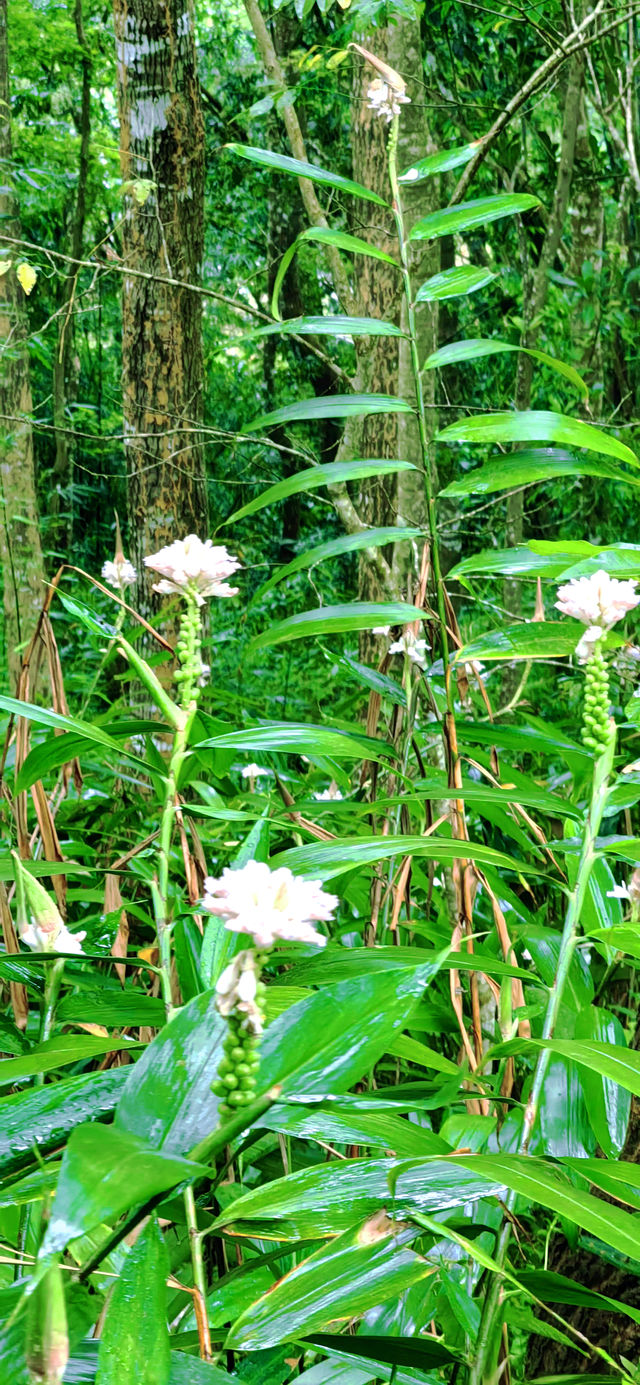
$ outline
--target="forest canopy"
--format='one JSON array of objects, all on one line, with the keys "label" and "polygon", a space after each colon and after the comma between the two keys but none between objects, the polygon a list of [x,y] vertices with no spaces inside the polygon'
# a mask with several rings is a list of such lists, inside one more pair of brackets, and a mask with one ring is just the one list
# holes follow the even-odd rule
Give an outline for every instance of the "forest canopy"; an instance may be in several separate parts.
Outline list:
[{"label": "forest canopy", "polygon": [[113,0],[0,0],[0,472],[2,824],[0,880],[0,1380],[7,1385],[290,1385],[599,1385],[610,1378],[637,1385],[639,1348],[640,546],[635,534],[640,388],[640,11],[631,0],[323,0]]}]

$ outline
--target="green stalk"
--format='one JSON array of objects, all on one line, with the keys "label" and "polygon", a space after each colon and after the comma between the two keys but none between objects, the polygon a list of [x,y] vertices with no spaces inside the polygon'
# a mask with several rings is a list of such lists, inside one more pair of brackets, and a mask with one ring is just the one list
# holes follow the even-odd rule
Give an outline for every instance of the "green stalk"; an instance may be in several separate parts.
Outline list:
[{"label": "green stalk", "polygon": [[177,651],[180,666],[175,676],[181,690],[180,706],[175,705],[158,683],[162,696],[159,701],[152,683],[146,682],[160,709],[164,711],[174,728],[174,738],[166,781],[165,795],[160,825],[157,881],[153,881],[152,892],[157,933],[162,994],[168,1021],[174,1012],[171,989],[171,923],[169,897],[170,854],[180,770],[187,755],[190,732],[197,710],[198,680],[202,667],[200,652],[201,624],[199,607],[194,593],[187,590],[185,607],[181,620]]},{"label": "green stalk", "polygon": [[[569,895],[559,953],[557,970],[549,997],[541,1038],[546,1042],[553,1038],[573,957],[577,946],[580,920],[590,876],[596,857],[595,845],[607,800],[615,746],[615,733],[612,723],[607,749],[595,762],[591,801],[585,827],[575,883]],[[477,1342],[477,1351],[470,1370],[469,1385],[496,1385],[496,1364],[500,1338],[499,1310],[501,1305],[502,1277],[496,1273],[491,1281],[485,1298]],[[527,1156],[538,1117],[545,1081],[552,1055],[549,1048],[540,1051],[535,1067],[531,1091],[525,1112],[519,1154]],[[511,1236],[511,1220],[504,1219],[494,1258],[499,1267],[503,1268]],[[511,1192],[506,1201],[507,1211],[512,1212],[517,1195]]]},{"label": "green stalk", "polygon": [[[189,1185],[184,1192],[184,1204],[189,1237],[194,1285],[200,1297],[202,1311],[206,1316],[206,1281],[202,1248],[202,1238],[198,1228],[196,1206],[193,1185]],[[205,1315],[205,1332],[206,1338],[202,1345],[204,1359],[211,1360],[211,1344],[208,1333],[208,1322]],[[196,1319],[199,1325],[201,1315],[197,1314]]]},{"label": "green stalk", "polygon": [[389,175],[393,197],[392,206],[398,240],[404,296],[406,300],[411,364],[415,390],[417,419],[427,505],[428,527],[444,673],[448,728],[453,729],[455,715],[454,697],[450,674],[450,657],[445,590],[441,564],[437,526],[436,497],[433,486],[422,381],[419,357],[415,312],[401,198],[397,170],[397,155],[399,116],[394,116],[391,126],[388,147]]}]

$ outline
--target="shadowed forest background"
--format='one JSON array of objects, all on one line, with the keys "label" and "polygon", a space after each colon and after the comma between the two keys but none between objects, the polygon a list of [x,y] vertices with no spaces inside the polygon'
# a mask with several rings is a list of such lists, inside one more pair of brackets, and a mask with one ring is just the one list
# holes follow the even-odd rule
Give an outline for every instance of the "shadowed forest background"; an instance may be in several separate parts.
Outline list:
[{"label": "shadowed forest background", "polygon": [[[0,876],[0,1378],[3,1384],[236,1385],[472,1385],[637,1382],[640,1329],[639,749],[637,616],[640,357],[640,8],[630,0],[193,0],[0,1],[0,486],[2,790]],[[249,918],[286,900],[300,917],[262,933]],[[191,535],[201,567],[184,576]]]}]

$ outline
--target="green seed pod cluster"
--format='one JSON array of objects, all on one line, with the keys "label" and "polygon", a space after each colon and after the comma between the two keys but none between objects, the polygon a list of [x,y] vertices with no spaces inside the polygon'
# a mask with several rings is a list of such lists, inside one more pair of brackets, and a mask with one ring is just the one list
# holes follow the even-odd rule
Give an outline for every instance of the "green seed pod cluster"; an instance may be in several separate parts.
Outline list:
[{"label": "green seed pod cluster", "polygon": [[176,644],[176,652],[179,662],[179,666],[174,675],[174,681],[180,686],[181,702],[184,708],[199,697],[200,691],[198,681],[203,671],[201,652],[201,620],[200,609],[193,597],[189,597],[181,615],[178,640]]},{"label": "green seed pod cluster", "polygon": [[586,666],[585,691],[582,738],[585,745],[599,756],[604,752],[609,742],[610,734],[609,693],[609,678],[608,669],[600,646],[596,645],[593,653]]},{"label": "green seed pod cluster", "polygon": [[[224,1054],[219,1066],[217,1078],[212,1085],[213,1092],[221,1098],[218,1109],[220,1118],[223,1119],[242,1106],[250,1104],[254,1100],[260,1063],[259,1052],[261,1035],[251,1030],[247,1016],[236,1009],[227,1017],[228,1030],[223,1044]],[[255,1007],[263,1020],[266,986],[258,980]]]}]

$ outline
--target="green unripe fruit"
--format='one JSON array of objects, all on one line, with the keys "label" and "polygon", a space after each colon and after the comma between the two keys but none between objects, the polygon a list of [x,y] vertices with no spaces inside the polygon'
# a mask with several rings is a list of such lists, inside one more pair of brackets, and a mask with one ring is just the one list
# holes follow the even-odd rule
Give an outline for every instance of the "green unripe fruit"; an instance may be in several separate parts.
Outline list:
[{"label": "green unripe fruit", "polygon": [[222,1081],[225,1087],[229,1089],[230,1091],[234,1089],[238,1086],[238,1079],[233,1071],[222,1076]]},{"label": "green unripe fruit", "polygon": [[231,1107],[240,1107],[246,1103],[246,1097],[244,1092],[240,1090],[237,1090],[230,1093],[228,1099]]}]

